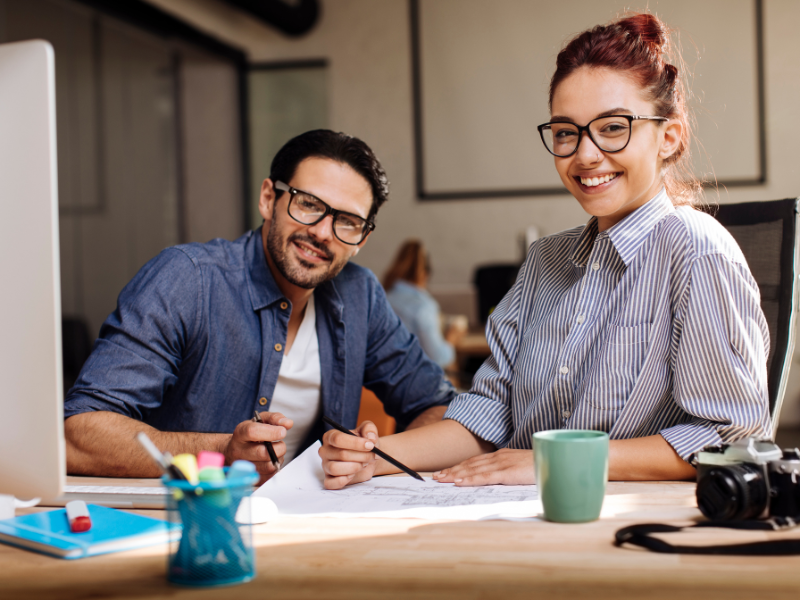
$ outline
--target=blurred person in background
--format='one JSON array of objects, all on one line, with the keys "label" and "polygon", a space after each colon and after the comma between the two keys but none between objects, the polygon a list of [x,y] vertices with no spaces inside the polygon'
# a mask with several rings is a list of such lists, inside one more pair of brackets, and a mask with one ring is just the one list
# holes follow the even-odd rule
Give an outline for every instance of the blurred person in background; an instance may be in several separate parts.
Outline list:
[{"label": "blurred person in background", "polygon": [[418,337],[425,354],[442,367],[454,367],[455,357],[455,346],[467,331],[465,319],[454,319],[447,326],[443,334],[442,319],[439,304],[426,289],[431,274],[430,259],[421,240],[409,239],[402,244],[392,264],[384,275],[383,284],[390,304],[408,330]]}]

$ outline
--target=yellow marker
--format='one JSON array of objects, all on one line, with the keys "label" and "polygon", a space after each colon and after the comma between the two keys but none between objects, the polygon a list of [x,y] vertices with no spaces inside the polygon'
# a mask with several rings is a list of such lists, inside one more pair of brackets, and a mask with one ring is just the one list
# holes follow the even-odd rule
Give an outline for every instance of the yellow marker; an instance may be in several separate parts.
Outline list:
[{"label": "yellow marker", "polygon": [[184,453],[173,457],[172,462],[184,475],[189,482],[194,485],[198,483],[198,469],[196,457],[192,454]]}]

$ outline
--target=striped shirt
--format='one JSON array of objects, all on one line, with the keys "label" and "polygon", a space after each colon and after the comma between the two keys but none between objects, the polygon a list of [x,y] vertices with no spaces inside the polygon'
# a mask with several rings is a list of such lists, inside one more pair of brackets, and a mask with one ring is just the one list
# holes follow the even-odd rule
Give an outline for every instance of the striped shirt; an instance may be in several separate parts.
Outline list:
[{"label": "striped shirt", "polygon": [[497,447],[530,448],[533,432],[554,429],[589,429],[607,431],[613,440],[661,434],[683,459],[689,462],[700,449],[752,435],[770,435],[766,366],[770,335],[761,309],[759,289],[736,242],[714,218],[688,207],[673,207],[664,189],[657,196],[608,230],[598,233],[596,217],[580,227],[535,241],[513,287],[492,314],[485,330],[492,354],[476,374],[470,391],[454,399],[445,415]]}]

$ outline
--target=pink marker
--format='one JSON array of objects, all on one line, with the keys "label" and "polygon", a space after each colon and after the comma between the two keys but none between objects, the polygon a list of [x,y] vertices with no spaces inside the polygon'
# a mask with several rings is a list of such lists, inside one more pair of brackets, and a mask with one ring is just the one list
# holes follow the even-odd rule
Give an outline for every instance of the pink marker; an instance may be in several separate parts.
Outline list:
[{"label": "pink marker", "polygon": [[198,470],[201,470],[206,467],[211,467],[222,468],[224,464],[224,455],[220,453],[211,451],[200,451],[197,457]]},{"label": "pink marker", "polygon": [[70,526],[71,533],[76,533],[85,532],[91,529],[92,524],[87,505],[84,501],[78,500],[68,502],[65,506],[67,516]]}]

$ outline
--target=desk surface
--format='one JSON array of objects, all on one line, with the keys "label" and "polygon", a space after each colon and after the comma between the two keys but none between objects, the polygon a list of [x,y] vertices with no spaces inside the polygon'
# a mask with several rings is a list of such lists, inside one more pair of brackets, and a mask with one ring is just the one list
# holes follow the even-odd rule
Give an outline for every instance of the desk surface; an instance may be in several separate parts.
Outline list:
[{"label": "desk surface", "polygon": [[457,354],[463,357],[473,356],[484,357],[491,353],[484,331],[468,332],[456,343],[455,348]]},{"label": "desk surface", "polygon": [[[589,524],[567,525],[536,521],[434,522],[414,520],[346,519],[292,519],[256,526],[254,536],[258,569],[257,578],[249,584],[201,591],[174,587],[166,583],[166,546],[65,562],[0,544],[0,598],[76,599],[81,598],[234,598],[238,599],[303,598],[318,600],[391,598],[396,600],[438,598],[459,599],[576,598],[655,599],[710,598],[740,599],[797,598],[800,593],[800,557],[730,557],[666,555],[613,547],[613,533],[622,526],[639,522],[669,522],[686,525],[699,516],[694,499],[694,486],[689,483],[609,483],[603,518]],[[800,536],[800,533],[738,532],[727,530],[707,530],[685,534],[680,543],[728,543]],[[136,511],[162,517],[162,511]]]}]

